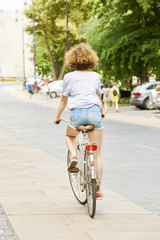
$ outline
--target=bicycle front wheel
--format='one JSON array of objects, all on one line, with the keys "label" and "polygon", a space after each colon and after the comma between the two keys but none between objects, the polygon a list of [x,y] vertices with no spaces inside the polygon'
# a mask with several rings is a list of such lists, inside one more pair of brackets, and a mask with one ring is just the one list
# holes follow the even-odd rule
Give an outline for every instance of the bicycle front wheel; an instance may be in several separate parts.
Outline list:
[{"label": "bicycle front wheel", "polygon": [[[68,172],[70,184],[73,192],[76,198],[81,204],[85,205],[87,203],[85,187],[84,174],[84,168],[81,169],[79,166],[79,172],[75,173],[72,173]],[[70,153],[68,150],[67,165],[68,167],[70,162],[71,157]],[[78,161],[82,160],[83,159],[78,159]],[[80,151],[78,150],[77,150],[78,152]],[[83,164],[82,162],[81,165]],[[78,153],[77,155],[79,155]]]},{"label": "bicycle front wheel", "polygon": [[86,184],[86,191],[87,201],[88,211],[91,218],[93,218],[95,216],[96,210],[96,179],[92,179],[91,172],[90,153],[86,153],[85,158],[86,165],[85,168]]}]

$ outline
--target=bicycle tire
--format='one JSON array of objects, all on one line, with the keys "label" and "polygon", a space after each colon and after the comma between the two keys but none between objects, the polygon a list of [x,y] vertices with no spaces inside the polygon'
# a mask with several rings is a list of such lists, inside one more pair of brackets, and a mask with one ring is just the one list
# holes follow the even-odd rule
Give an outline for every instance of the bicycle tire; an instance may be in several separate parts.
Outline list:
[{"label": "bicycle tire", "polygon": [[[87,203],[86,192],[84,188],[85,188],[84,171],[83,173],[80,169],[80,171],[76,173],[72,173],[68,172],[69,179],[72,191],[73,191],[74,195],[76,198],[80,203],[80,204],[85,205]],[[70,153],[68,150],[67,161],[67,167],[69,166],[71,155],[70,157]],[[79,151],[78,148],[77,151]]]},{"label": "bicycle tire", "polygon": [[92,179],[91,174],[90,155],[89,157],[90,154],[88,153],[86,153],[85,158],[85,169],[86,185],[86,190],[87,202],[88,212],[90,217],[93,218],[94,218],[96,211],[96,179]]}]

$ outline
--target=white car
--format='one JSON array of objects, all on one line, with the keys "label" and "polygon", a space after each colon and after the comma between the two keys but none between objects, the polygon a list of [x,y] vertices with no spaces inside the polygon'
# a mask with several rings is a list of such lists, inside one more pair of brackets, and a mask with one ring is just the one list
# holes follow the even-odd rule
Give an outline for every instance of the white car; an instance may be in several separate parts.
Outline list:
[{"label": "white car", "polygon": [[61,95],[62,94],[63,84],[63,80],[57,80],[55,81],[51,82],[53,83],[48,84],[49,88],[49,96],[52,98],[56,98],[56,97]]},{"label": "white car", "polygon": [[151,102],[153,107],[156,108],[158,108],[160,111],[160,85],[159,85],[155,88],[157,89],[153,89],[150,91],[149,98]]}]

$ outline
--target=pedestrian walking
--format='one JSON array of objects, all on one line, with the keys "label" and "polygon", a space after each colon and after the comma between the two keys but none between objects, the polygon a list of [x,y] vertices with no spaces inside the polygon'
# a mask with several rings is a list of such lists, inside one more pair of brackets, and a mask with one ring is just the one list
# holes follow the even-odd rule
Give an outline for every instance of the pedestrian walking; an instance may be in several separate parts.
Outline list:
[{"label": "pedestrian walking", "polygon": [[115,108],[115,111],[118,112],[118,105],[119,93],[119,89],[114,81],[112,84],[111,93],[111,95],[112,107]]},{"label": "pedestrian walking", "polygon": [[49,94],[49,87],[47,82],[45,85],[45,89],[44,89],[46,96],[47,101],[48,100]]},{"label": "pedestrian walking", "polygon": [[30,100],[33,94],[33,82],[32,81],[28,81],[27,86],[28,91],[29,95]]},{"label": "pedestrian walking", "polygon": [[97,193],[97,199],[100,199],[104,196],[101,192],[101,185],[103,168],[101,156],[101,147],[102,143],[103,127],[102,118],[103,110],[101,104],[101,88],[100,75],[96,72],[90,70],[95,68],[98,62],[98,58],[96,54],[88,45],[82,43],[75,46],[66,54],[67,66],[71,69],[75,71],[65,74],[63,81],[63,88],[61,101],[54,124],[58,124],[61,120],[61,115],[67,105],[71,112],[69,124],[67,128],[66,135],[66,141],[67,145],[72,157],[72,159],[69,166],[68,171],[72,170],[77,164],[76,137],[79,133],[76,129],[77,126],[82,125],[86,125],[90,124],[95,126],[94,130],[88,133],[91,142],[96,142],[97,146],[97,171],[98,177],[100,181],[100,185],[99,189]]},{"label": "pedestrian walking", "polygon": [[104,86],[103,92],[104,92],[103,96],[104,108],[105,113],[108,113],[110,105],[111,97],[111,90],[108,84],[106,83]]}]

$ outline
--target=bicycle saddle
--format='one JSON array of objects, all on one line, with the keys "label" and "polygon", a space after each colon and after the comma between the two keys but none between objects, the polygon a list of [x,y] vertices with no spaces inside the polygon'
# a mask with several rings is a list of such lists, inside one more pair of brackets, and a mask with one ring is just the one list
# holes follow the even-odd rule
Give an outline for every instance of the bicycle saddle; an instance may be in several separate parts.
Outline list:
[{"label": "bicycle saddle", "polygon": [[92,125],[81,125],[77,126],[76,130],[79,131],[90,131],[94,130],[95,127]]}]

